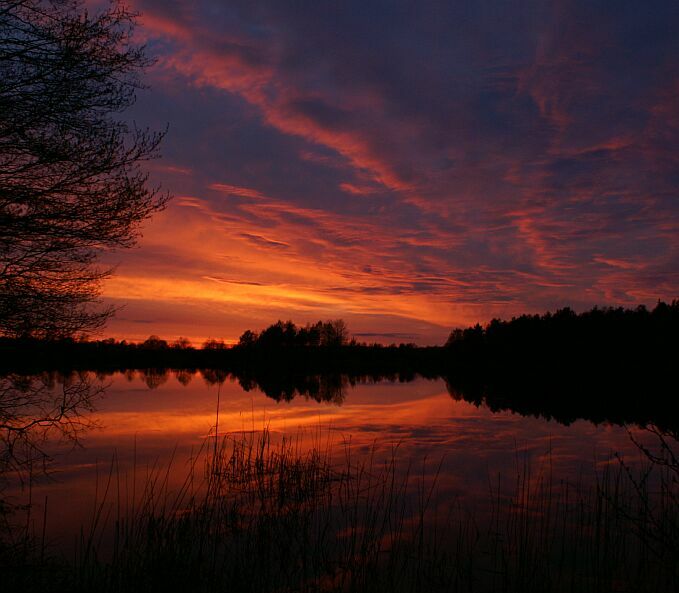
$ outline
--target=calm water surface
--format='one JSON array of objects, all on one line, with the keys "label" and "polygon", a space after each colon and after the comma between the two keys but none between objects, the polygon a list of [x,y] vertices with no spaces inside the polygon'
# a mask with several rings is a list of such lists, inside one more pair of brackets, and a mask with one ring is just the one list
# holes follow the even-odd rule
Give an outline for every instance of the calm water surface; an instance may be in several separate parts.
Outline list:
[{"label": "calm water surface", "polygon": [[5,497],[13,503],[32,502],[31,521],[38,532],[43,529],[43,516],[48,517],[44,533],[51,544],[68,548],[90,524],[102,502],[105,513],[115,513],[115,505],[124,504],[154,474],[176,491],[185,480],[193,459],[212,446],[217,423],[219,436],[268,428],[274,438],[295,437],[301,447],[330,447],[339,458],[350,453],[355,459],[371,457],[379,463],[396,453],[399,471],[430,478],[437,474],[437,504],[452,503],[471,508],[482,506],[492,488],[512,485],[521,469],[529,468],[532,479],[549,474],[553,480],[588,484],[607,464],[618,463],[616,453],[633,463],[641,457],[626,428],[580,421],[567,426],[540,418],[525,417],[509,412],[497,413],[451,397],[443,380],[347,384],[327,402],[301,396],[279,403],[255,388],[247,391],[231,379],[217,385],[199,373],[177,372],[164,375],[129,373],[91,379],[105,386],[105,391],[93,399],[94,411],[84,413],[84,418],[94,425],[79,435],[78,442],[50,440],[44,447],[53,457],[47,477],[39,472],[21,485],[14,479],[5,490]]}]

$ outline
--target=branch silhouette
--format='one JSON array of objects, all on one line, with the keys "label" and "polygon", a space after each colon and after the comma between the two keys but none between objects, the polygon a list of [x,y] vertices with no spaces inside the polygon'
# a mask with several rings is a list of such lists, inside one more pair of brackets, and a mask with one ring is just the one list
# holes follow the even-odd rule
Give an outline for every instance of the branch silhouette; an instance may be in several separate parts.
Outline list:
[{"label": "branch silhouette", "polygon": [[139,224],[166,204],[168,195],[148,186],[148,174],[143,171],[142,163],[158,156],[158,147],[164,134],[130,125],[119,116],[134,103],[136,91],[141,87],[140,74],[152,63],[142,47],[131,43],[137,16],[115,1],[97,15],[91,15],[81,1],[51,2],[43,0],[1,1],[0,6],[0,335],[56,337],[88,332],[101,326],[114,310],[98,305],[99,285],[112,271],[96,265],[102,250],[131,246],[137,238]]}]

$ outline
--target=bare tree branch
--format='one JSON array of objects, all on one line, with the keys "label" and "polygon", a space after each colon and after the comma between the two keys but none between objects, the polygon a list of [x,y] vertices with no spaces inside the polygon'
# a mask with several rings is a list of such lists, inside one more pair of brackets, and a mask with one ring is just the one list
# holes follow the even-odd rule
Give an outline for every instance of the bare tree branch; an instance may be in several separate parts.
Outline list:
[{"label": "bare tree branch", "polygon": [[164,206],[169,196],[148,185],[148,177],[141,164],[158,156],[158,146],[164,134],[137,128],[115,117],[133,104],[143,70],[151,64],[142,47],[131,42],[137,16],[115,1],[100,15],[89,15],[80,0],[0,0],[0,335],[58,337],[98,328],[113,311],[97,305],[100,284],[112,271],[95,266],[101,250],[131,246],[138,236],[139,223]]},{"label": "bare tree branch", "polygon": [[93,410],[94,400],[104,392],[105,386],[96,381],[88,373],[66,376],[44,373],[36,376],[13,375],[0,377],[0,476],[12,470],[21,476],[25,468],[31,468],[36,464],[44,467],[51,457],[45,448],[47,441],[67,440],[76,445],[83,432],[93,426],[89,413]]}]

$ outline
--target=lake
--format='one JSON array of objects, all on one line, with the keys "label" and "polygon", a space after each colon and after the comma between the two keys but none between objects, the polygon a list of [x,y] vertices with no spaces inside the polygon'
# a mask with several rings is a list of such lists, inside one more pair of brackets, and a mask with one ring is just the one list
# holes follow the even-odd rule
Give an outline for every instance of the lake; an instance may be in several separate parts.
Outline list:
[{"label": "lake", "polygon": [[[53,554],[73,555],[88,534],[95,534],[104,555],[111,549],[112,525],[139,499],[151,479],[167,498],[185,487],[192,467],[197,490],[208,459],[222,439],[266,433],[273,443],[292,442],[297,453],[322,449],[336,464],[369,462],[370,469],[391,464],[398,481],[410,475],[411,497],[426,491],[429,523],[455,509],[481,525],[491,520],[499,496],[516,503],[517,483],[530,495],[544,497],[547,490],[536,488],[538,484],[579,491],[595,489],[608,473],[620,477],[622,468],[634,473],[649,463],[637,442],[658,445],[655,436],[637,428],[578,420],[568,425],[540,417],[526,417],[510,411],[492,412],[488,407],[463,401],[442,379],[417,379],[410,381],[335,378],[318,380],[312,396],[292,392],[278,401],[256,387],[212,371],[131,371],[107,376],[87,373],[67,379],[66,386],[87,386],[73,397],[85,399],[59,431],[49,426],[32,439],[33,460],[16,471],[7,471],[3,496],[11,505],[30,505],[30,511],[18,511],[12,516],[15,524],[24,524]],[[60,406],[64,400],[63,377],[42,375],[40,397],[50,392]],[[26,402],[26,417],[55,409],[53,404]],[[38,448],[50,458],[44,470],[36,453]]]},{"label": "lake", "polygon": [[[488,493],[490,479],[514,480],[519,467],[528,462],[535,473],[549,470],[557,480],[592,480],[596,471],[611,463],[618,464],[616,453],[637,464],[641,455],[624,427],[579,420],[566,427],[558,422],[506,412],[492,413],[488,408],[452,398],[442,380],[417,379],[411,382],[372,382],[344,385],[341,399],[320,402],[299,395],[290,401],[275,402],[256,388],[245,392],[236,381],[227,380],[220,385],[210,384],[200,372],[180,375],[186,385],[177,380],[177,372],[161,374],[134,372],[98,378],[93,375],[88,380],[105,391],[93,397],[93,411],[82,411],[89,426],[78,437],[78,443],[53,437],[45,444],[47,453],[54,457],[47,474],[36,473],[30,484],[37,517],[41,517],[43,500],[60,511],[47,527],[54,541],[74,536],[91,517],[95,487],[107,475],[112,459],[123,472],[135,467],[141,474],[154,467],[165,468],[173,458],[171,481],[177,484],[185,478],[187,460],[213,438],[217,421],[220,435],[268,428],[271,434],[299,437],[307,447],[321,439],[331,442],[338,452],[347,444],[360,455],[376,454],[382,458],[390,457],[393,447],[398,447],[400,461],[417,465],[427,460],[428,472],[442,464],[438,479],[440,495],[475,502]],[[11,488],[6,495],[18,501],[28,496],[29,480],[23,486]]]}]

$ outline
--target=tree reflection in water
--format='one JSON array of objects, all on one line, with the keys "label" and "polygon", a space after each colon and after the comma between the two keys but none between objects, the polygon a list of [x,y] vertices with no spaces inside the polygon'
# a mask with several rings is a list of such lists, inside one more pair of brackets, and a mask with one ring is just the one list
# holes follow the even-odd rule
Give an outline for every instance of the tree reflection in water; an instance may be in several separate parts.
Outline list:
[{"label": "tree reflection in water", "polygon": [[[16,530],[3,541],[0,524],[0,566],[18,591],[27,583],[35,590],[61,577],[55,590],[74,590],[83,574],[89,579],[79,590],[128,591],[149,577],[154,590],[274,590],[287,577],[288,590],[302,590],[298,576],[306,583],[329,583],[327,590],[394,590],[393,582],[404,583],[404,590],[470,590],[511,591],[615,590],[630,566],[638,566],[626,591],[674,591],[679,580],[679,467],[676,431],[648,422],[655,409],[624,407],[585,406],[585,388],[569,400],[549,398],[552,382],[533,387],[527,382],[460,381],[458,377],[445,377],[450,397],[488,408],[552,418],[566,424],[577,418],[626,424],[644,463],[622,456],[596,473],[593,483],[573,483],[552,471],[532,475],[530,464],[518,465],[516,481],[492,483],[488,502],[483,496],[464,507],[433,490],[446,471],[428,481],[407,482],[409,469],[401,476],[396,457],[372,466],[374,449],[366,458],[324,461],[323,449],[281,449],[274,447],[267,429],[225,435],[223,449],[207,447],[203,475],[192,448],[189,475],[179,477],[182,488],[166,480],[171,470],[160,465],[149,473],[140,497],[107,485],[103,495],[95,489],[92,533],[77,545],[84,570],[61,559],[57,573],[47,562],[44,527],[54,522],[34,495],[34,527],[17,512]],[[95,398],[105,390],[108,374],[6,376],[0,379],[0,419],[3,471],[38,472],[49,459],[55,438],[74,444],[90,426]],[[360,384],[412,381],[414,374],[298,374],[289,369],[273,372],[258,367],[244,370],[144,368],[126,372],[123,376],[159,390],[183,410],[191,392],[163,387],[172,375],[183,387],[195,380],[210,386],[232,381],[247,391],[256,389],[279,402],[302,398],[341,405],[346,399],[351,414],[351,387]],[[129,484],[125,467],[121,474],[117,456],[104,482]],[[357,585],[334,587],[339,577]],[[109,523],[108,507],[121,515]],[[447,511],[449,520],[440,519],[439,506]],[[355,555],[349,541],[361,542]],[[393,574],[393,569],[405,565],[403,573]],[[57,507],[50,495],[50,514]]]},{"label": "tree reflection in water", "polygon": [[15,472],[20,478],[37,469],[45,471],[51,458],[48,443],[67,442],[75,446],[83,432],[94,426],[90,414],[93,410],[95,401],[104,391],[107,385],[90,373],[73,373],[65,376],[54,372],[30,376],[11,374],[0,377],[0,476]]}]

